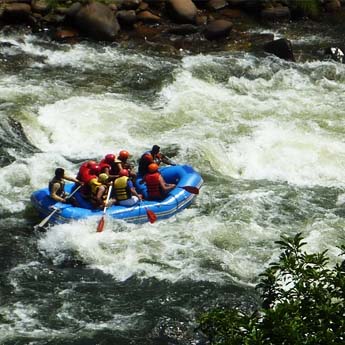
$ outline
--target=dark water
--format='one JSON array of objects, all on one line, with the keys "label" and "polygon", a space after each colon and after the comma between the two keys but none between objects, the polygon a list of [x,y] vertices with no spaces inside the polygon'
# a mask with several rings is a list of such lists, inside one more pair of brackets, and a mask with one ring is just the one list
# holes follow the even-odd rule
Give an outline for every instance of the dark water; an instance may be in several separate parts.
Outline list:
[{"label": "dark water", "polygon": [[[344,206],[345,155],[344,130],[345,102],[344,65],[331,61],[318,61],[319,50],[329,45],[341,45],[340,27],[336,24],[317,31],[313,25],[302,31],[293,25],[257,29],[292,39],[299,58],[298,63],[290,63],[261,54],[233,52],[171,57],[124,48],[83,42],[72,46],[58,44],[17,30],[0,34],[0,167],[0,344],[10,345],[17,344],[205,344],[205,340],[197,330],[197,315],[213,306],[238,307],[245,311],[253,310],[261,302],[254,287],[262,270],[280,254],[275,242],[280,236],[301,231],[307,240],[309,250],[329,250],[332,260],[337,261],[338,247],[344,240]],[[35,232],[32,227],[40,221],[29,200],[31,192],[46,185],[56,166],[63,166],[72,174],[76,172],[80,162],[125,148],[136,158],[154,143],[159,143],[167,154],[178,162],[191,164],[201,173],[205,182],[195,204],[181,214],[166,221],[136,226],[119,222],[106,222],[106,229],[101,236],[95,232],[97,220],[53,226],[42,232]]]}]

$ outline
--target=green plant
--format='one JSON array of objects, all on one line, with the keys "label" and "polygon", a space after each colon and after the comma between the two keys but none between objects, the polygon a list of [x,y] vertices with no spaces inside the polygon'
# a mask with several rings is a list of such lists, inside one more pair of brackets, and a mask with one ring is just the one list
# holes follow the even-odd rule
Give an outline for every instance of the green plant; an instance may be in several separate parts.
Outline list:
[{"label": "green plant", "polygon": [[[278,243],[283,251],[278,262],[272,263],[261,276],[260,283],[256,286],[261,292],[263,302],[262,308],[251,315],[246,315],[237,310],[216,310],[203,314],[199,320],[200,329],[208,336],[212,344],[223,345],[257,345],[261,344],[270,345],[317,345],[340,344],[345,343],[345,307],[344,303],[345,291],[345,264],[330,266],[326,252],[309,254],[301,250],[305,244],[300,233],[293,238],[282,237]],[[342,256],[345,251],[342,246]]]},{"label": "green plant", "polygon": [[299,12],[304,16],[315,18],[320,14],[321,8],[321,4],[320,0],[290,0],[290,5],[292,9]]}]

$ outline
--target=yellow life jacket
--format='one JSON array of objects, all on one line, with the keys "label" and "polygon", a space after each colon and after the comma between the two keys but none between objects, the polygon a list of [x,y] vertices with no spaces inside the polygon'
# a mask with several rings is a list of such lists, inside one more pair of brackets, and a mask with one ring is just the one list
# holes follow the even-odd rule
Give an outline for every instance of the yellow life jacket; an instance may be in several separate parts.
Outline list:
[{"label": "yellow life jacket", "polygon": [[114,187],[116,199],[120,201],[129,199],[131,196],[131,192],[128,187],[127,184],[129,177],[125,176],[120,176],[122,177],[117,178],[114,183]]}]

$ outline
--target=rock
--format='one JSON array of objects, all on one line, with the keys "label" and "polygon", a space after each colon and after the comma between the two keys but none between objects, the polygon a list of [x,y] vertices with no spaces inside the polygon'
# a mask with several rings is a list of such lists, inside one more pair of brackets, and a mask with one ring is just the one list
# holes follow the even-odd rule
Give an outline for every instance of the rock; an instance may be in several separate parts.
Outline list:
[{"label": "rock", "polygon": [[329,0],[331,1],[327,1],[324,6],[327,12],[334,12],[338,11],[341,7],[341,4],[339,0]]},{"label": "rock", "polygon": [[141,0],[124,0],[122,4],[122,8],[126,10],[134,10],[138,8],[141,2]]},{"label": "rock", "polygon": [[233,25],[232,22],[226,20],[218,19],[220,20],[215,20],[206,26],[204,32],[205,37],[209,40],[214,40],[224,38],[229,34],[232,29]]},{"label": "rock", "polygon": [[116,17],[121,25],[130,26],[134,25],[137,21],[137,16],[135,11],[133,10],[121,10],[116,13]]},{"label": "rock", "polygon": [[228,4],[226,0],[209,0],[209,2],[207,4],[207,8],[213,11],[216,11],[224,8],[228,6]]},{"label": "rock", "polygon": [[343,63],[345,63],[345,55],[343,51],[340,48],[336,47],[330,47],[325,49],[324,54],[327,59],[331,59],[338,62]]},{"label": "rock", "polygon": [[6,20],[17,22],[19,21],[28,19],[31,13],[31,7],[29,4],[23,3],[12,3],[10,4],[6,4],[4,8],[3,15],[3,19]]},{"label": "rock", "polygon": [[290,61],[295,61],[292,46],[290,41],[284,38],[280,39],[274,40],[273,41],[268,43],[264,45],[264,50],[267,52],[277,56],[277,57]]},{"label": "rock", "polygon": [[161,18],[159,16],[155,15],[148,11],[142,11],[137,14],[137,20],[142,21],[142,22],[150,24],[157,23],[161,22]]},{"label": "rock", "polygon": [[77,31],[73,29],[65,28],[58,28],[55,32],[53,36],[54,39],[60,41],[66,41],[70,42],[72,39],[76,39],[79,35]]},{"label": "rock", "polygon": [[105,40],[110,41],[114,40],[120,29],[119,23],[118,22],[113,11],[107,6],[98,2],[94,2],[84,6],[80,9],[74,17],[73,23],[80,31],[84,33],[88,36],[97,40]]},{"label": "rock", "polygon": [[261,18],[268,20],[281,20],[286,19],[284,20],[289,20],[291,16],[291,13],[289,8],[285,6],[279,6],[281,7],[276,7],[266,8],[261,11]]},{"label": "rock", "polygon": [[197,9],[194,3],[190,0],[168,0],[167,4],[166,5],[168,13],[173,19],[180,23],[195,23],[195,21],[197,14]]},{"label": "rock", "polygon": [[178,25],[170,28],[166,31],[169,33],[177,35],[187,35],[195,33],[199,30],[197,26],[190,24],[181,24],[183,25]]},{"label": "rock", "polygon": [[50,9],[46,2],[41,0],[37,0],[39,1],[33,1],[31,5],[32,11],[35,12],[42,14],[46,14],[48,13]]}]

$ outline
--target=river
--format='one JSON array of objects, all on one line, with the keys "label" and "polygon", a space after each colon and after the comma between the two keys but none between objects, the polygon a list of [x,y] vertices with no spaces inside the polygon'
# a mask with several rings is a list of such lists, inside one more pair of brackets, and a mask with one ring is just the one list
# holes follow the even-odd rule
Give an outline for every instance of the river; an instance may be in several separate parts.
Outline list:
[{"label": "river", "polygon": [[[222,52],[174,57],[113,44],[107,45],[85,42],[70,45],[53,42],[18,29],[0,33],[0,153],[0,344],[5,345],[205,344],[205,340],[195,329],[197,315],[215,306],[238,307],[245,311],[253,311],[260,302],[255,286],[259,280],[259,274],[281,253],[276,242],[283,235],[293,235],[301,231],[311,252],[327,250],[332,262],[339,260],[339,246],[344,243],[345,163],[345,65],[332,61],[300,60],[295,63],[260,54],[240,52]],[[103,233],[96,233],[97,219],[52,226],[43,233],[32,228],[40,221],[30,202],[31,192],[47,185],[56,167],[63,166],[69,175],[75,175],[81,162],[125,149],[136,159],[154,144],[160,145],[164,153],[178,163],[191,165],[203,176],[204,183],[194,205],[170,219],[150,224],[138,225],[108,220]],[[336,34],[319,31],[312,34],[300,32],[289,37],[295,45],[323,46],[337,42]],[[286,31],[276,31],[275,35],[287,35]]]}]

